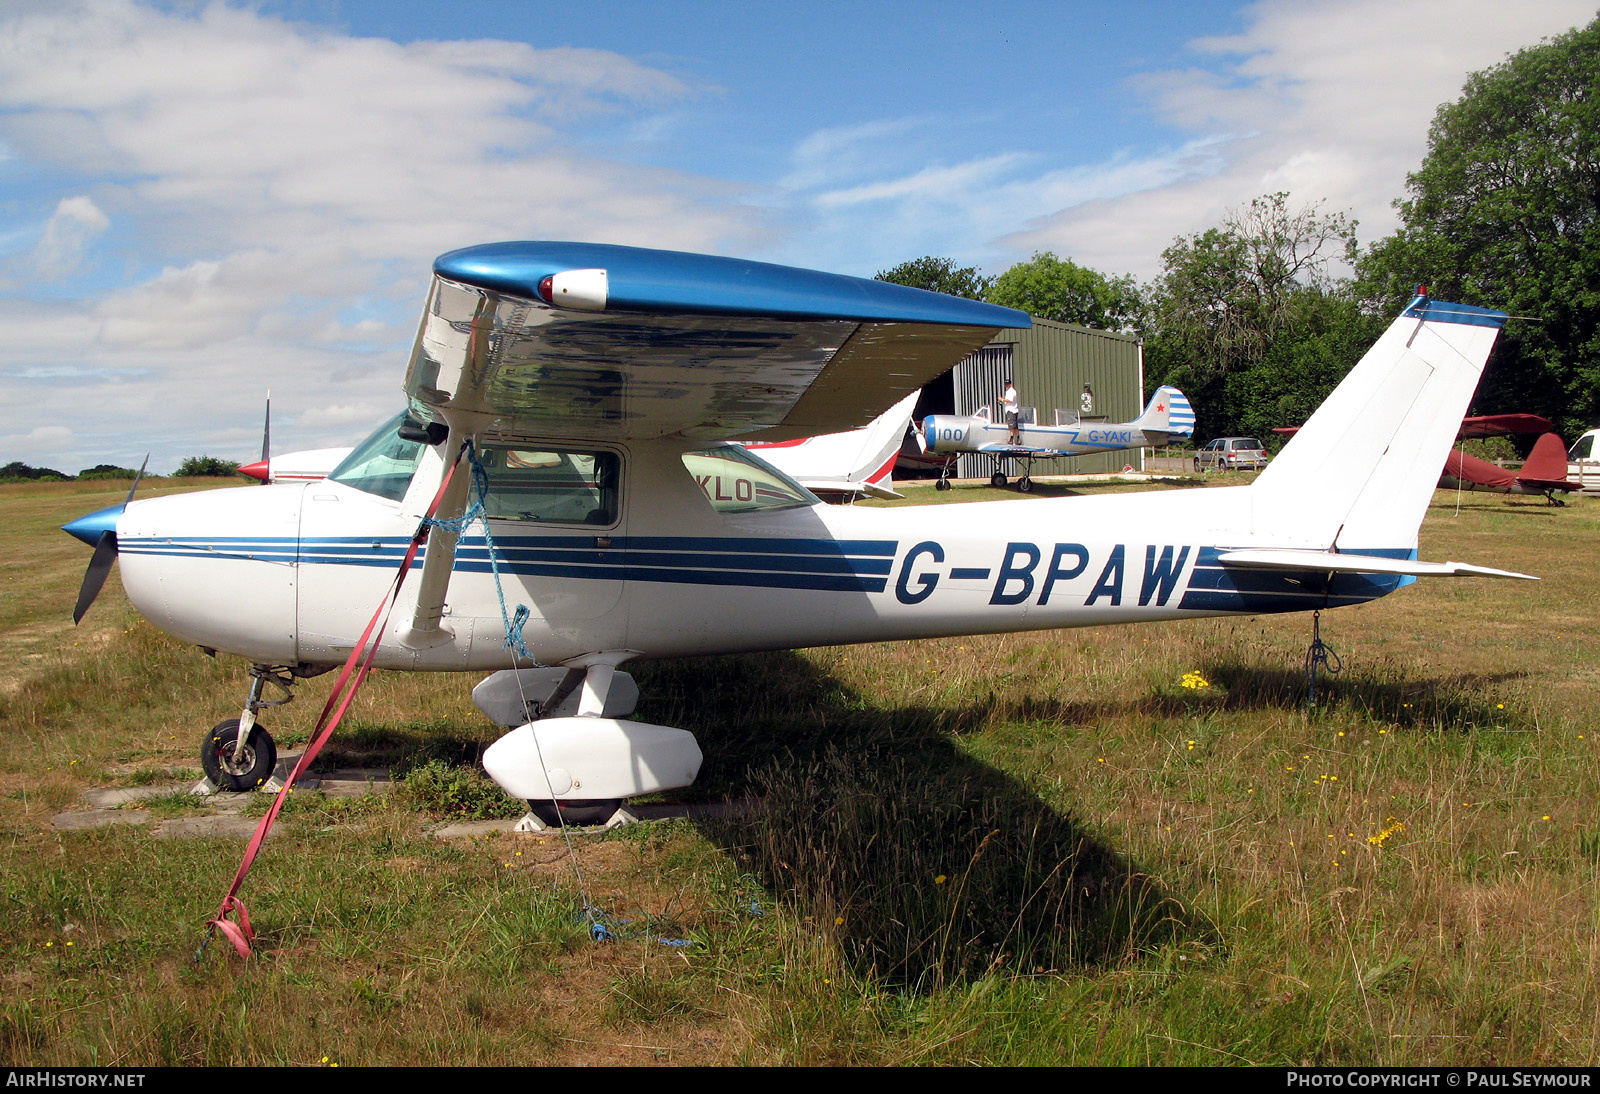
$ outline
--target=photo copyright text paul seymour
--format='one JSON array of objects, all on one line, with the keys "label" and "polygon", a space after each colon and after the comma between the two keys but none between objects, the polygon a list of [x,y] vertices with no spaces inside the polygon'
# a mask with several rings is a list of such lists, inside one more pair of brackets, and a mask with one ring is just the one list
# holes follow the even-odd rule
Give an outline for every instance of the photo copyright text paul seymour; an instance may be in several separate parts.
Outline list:
[{"label": "photo copyright text paul seymour", "polygon": [[1292,1088],[1345,1088],[1368,1089],[1403,1088],[1439,1089],[1450,1088],[1473,1089],[1516,1089],[1561,1088],[1595,1089],[1592,1072],[1561,1069],[1494,1069],[1408,1070],[1355,1069],[1338,1071],[1289,1070],[1285,1074],[1285,1086]]}]

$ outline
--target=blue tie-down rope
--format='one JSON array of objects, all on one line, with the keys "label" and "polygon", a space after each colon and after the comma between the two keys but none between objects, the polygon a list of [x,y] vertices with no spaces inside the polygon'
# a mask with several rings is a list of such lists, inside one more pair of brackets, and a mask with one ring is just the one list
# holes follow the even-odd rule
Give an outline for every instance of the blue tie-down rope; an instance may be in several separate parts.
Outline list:
[{"label": "blue tie-down rope", "polygon": [[537,667],[538,663],[527,650],[521,631],[532,613],[527,605],[519,604],[514,613],[508,611],[497,557],[498,553],[492,538],[485,506],[489,487],[487,471],[478,456],[475,446],[469,439],[465,446],[471,474],[471,503],[461,517],[449,519],[424,518],[429,525],[461,535],[475,522],[481,522],[488,556],[490,562],[503,623],[506,633],[502,647],[514,652],[521,662],[531,662]]},{"label": "blue tie-down rope", "polygon": [[[578,912],[579,918],[585,921],[592,941],[604,943],[634,936],[638,933],[648,934],[648,922],[639,933],[628,929],[631,919],[610,916],[601,909],[585,902]],[[654,941],[662,945],[680,949],[697,948],[702,943],[691,939],[655,937]]]}]

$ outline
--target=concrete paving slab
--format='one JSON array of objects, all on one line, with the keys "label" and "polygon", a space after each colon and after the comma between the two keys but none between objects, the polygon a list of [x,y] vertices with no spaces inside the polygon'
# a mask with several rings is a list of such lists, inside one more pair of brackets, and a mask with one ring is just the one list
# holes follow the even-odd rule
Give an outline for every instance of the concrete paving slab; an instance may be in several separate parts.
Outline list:
[{"label": "concrete paving slab", "polygon": [[469,838],[501,833],[511,833],[518,822],[513,818],[469,821],[453,823],[436,830],[433,834],[440,838]]},{"label": "concrete paving slab", "polygon": [[204,805],[215,813],[224,814],[233,814],[241,812],[244,808],[257,800],[255,794],[250,792],[231,792],[221,791],[212,794],[205,798]]},{"label": "concrete paving slab", "polygon": [[151,813],[143,810],[98,809],[91,811],[56,814],[52,819],[52,827],[58,830],[85,830],[115,825],[142,825],[150,821]]},{"label": "concrete paving slab", "polygon": [[167,796],[187,790],[187,783],[166,783],[140,787],[99,789],[83,791],[83,798],[97,809],[110,809],[122,805],[148,799]]},{"label": "concrete paving slab", "polygon": [[[209,838],[232,838],[247,839],[253,835],[259,824],[259,819],[228,814],[210,815],[170,819],[162,822],[153,831],[153,837],[160,839]],[[276,835],[284,829],[286,822],[280,821],[272,828],[271,835]]]},{"label": "concrete paving slab", "polygon": [[393,788],[394,783],[387,769],[371,768],[338,769],[320,775],[320,789],[326,796],[337,798],[358,797],[376,793],[385,793]]}]

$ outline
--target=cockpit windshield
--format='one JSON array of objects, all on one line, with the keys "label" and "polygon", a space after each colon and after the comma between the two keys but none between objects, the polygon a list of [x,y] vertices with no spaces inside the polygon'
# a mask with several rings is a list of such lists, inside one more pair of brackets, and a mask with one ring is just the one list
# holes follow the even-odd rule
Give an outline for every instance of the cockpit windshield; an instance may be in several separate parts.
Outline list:
[{"label": "cockpit windshield", "polygon": [[407,415],[403,412],[381,426],[349,454],[328,477],[352,488],[397,502],[402,500],[417,469],[425,447],[422,443],[405,440],[399,436],[399,430]]}]

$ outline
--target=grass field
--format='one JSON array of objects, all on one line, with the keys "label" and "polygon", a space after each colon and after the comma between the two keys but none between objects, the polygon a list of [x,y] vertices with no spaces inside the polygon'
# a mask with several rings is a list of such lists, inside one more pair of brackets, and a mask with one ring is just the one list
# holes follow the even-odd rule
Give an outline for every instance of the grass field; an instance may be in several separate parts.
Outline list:
[{"label": "grass field", "polygon": [[[473,757],[498,734],[469,704],[467,678],[377,673],[333,747],[333,762],[389,763],[402,778],[392,795],[343,801],[298,794],[243,891],[263,945],[248,963],[218,944],[193,957],[243,850],[237,841],[157,839],[148,828],[53,831],[53,814],[81,807],[83,790],[196,775],[200,731],[238,711],[245,666],[178,645],[133,614],[114,579],[80,629],[68,617],[88,551],[55,526],[122,497],[114,484],[0,485],[0,650],[0,1057],[7,1064],[1301,1064],[1592,1064],[1600,1056],[1600,597],[1594,577],[1600,506],[1437,494],[1422,532],[1422,554],[1538,573],[1542,583],[1434,580],[1323,618],[1322,634],[1345,661],[1313,710],[1303,704],[1308,615],[848,647],[638,666],[642,720],[693,729],[707,754],[696,798],[760,797],[765,810],[745,819],[657,824],[574,840],[586,890],[618,938],[590,940],[567,847],[556,836],[442,840],[431,831],[455,816],[520,813],[477,773]],[[331,683],[320,677],[268,720],[280,741],[303,739]],[[1002,496],[985,488],[915,495],[939,503]],[[170,817],[193,807],[177,796],[154,807]],[[1039,496],[1099,489],[1041,485]]]}]

